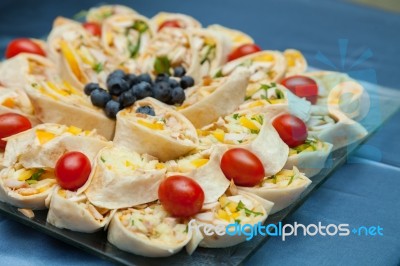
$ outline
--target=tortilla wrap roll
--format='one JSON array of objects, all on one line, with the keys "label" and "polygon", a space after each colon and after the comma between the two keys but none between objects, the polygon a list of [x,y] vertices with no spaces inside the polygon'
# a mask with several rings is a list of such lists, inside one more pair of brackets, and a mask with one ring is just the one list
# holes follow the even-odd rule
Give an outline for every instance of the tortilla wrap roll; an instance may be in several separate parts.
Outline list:
[{"label": "tortilla wrap roll", "polygon": [[105,20],[102,27],[102,35],[101,39],[102,45],[107,53],[115,60],[115,65],[123,68],[128,72],[138,72],[136,60],[140,54],[142,54],[148,45],[154,34],[154,31],[150,22],[147,18],[138,14],[122,14],[118,15],[114,15]]},{"label": "tortilla wrap roll", "polygon": [[97,207],[90,203],[85,195],[86,194],[78,193],[73,191],[65,190],[57,186],[53,191],[51,195],[46,222],[58,228],[87,233],[92,233],[106,227],[111,219],[115,211]]},{"label": "tortilla wrap roll", "polygon": [[178,252],[189,242],[192,237],[192,233],[187,230],[187,221],[183,219],[172,217],[159,203],[153,203],[118,211],[113,217],[108,229],[108,241],[119,249],[139,255],[149,257],[165,257],[170,256]]},{"label": "tortilla wrap roll", "polygon": [[238,69],[237,71],[227,78],[211,79],[204,78],[203,83],[186,91],[186,99],[182,105],[178,108],[180,113],[182,114],[190,120],[197,129],[217,120],[220,117],[233,112],[244,101],[246,89],[248,82],[249,72],[244,69]]},{"label": "tortilla wrap roll", "polygon": [[[200,228],[205,225],[210,225],[222,227],[232,233],[234,226],[245,225],[245,224],[254,225],[259,223],[263,224],[270,212],[274,204],[255,195],[244,192],[240,192],[236,195],[224,195],[219,198],[218,201],[204,205],[202,210],[203,211],[193,217],[196,219],[197,229],[191,228],[193,230],[199,230],[202,235],[202,241],[197,244],[201,247],[214,248],[223,248],[233,246],[245,241],[246,241],[247,236],[243,234],[225,234],[221,236],[216,234],[215,230],[210,230],[215,234],[211,235],[206,235]],[[196,247],[196,243],[191,243],[189,254]],[[248,232],[250,230],[244,230]]]},{"label": "tortilla wrap roll", "polygon": [[231,49],[231,44],[228,38],[215,32],[211,30],[201,29],[187,29],[191,37],[191,44],[196,52],[200,64],[198,72],[192,72],[189,74],[193,77],[196,82],[199,82],[203,77],[211,75],[213,73],[223,65],[227,62],[227,57]]},{"label": "tortilla wrap roll", "polygon": [[[200,58],[196,49],[194,49],[189,31],[183,29],[170,27],[166,27],[161,31],[154,35],[153,39],[152,39],[138,59],[138,64],[140,67],[141,72],[156,75],[161,72],[168,71],[172,74],[172,68],[179,66],[185,67],[188,76],[197,77],[200,70]],[[164,65],[164,68],[170,68],[168,69],[159,69],[158,65]]]},{"label": "tortilla wrap roll", "polygon": [[355,121],[349,118],[343,113],[336,109],[331,109],[327,112],[326,109],[319,106],[313,106],[310,119],[306,123],[308,130],[309,136],[313,137],[325,142],[332,143],[333,145],[333,151],[361,140],[368,134],[367,130],[361,125]]},{"label": "tortilla wrap roll", "polygon": [[238,111],[241,112],[262,113],[266,115],[268,121],[280,113],[284,112],[292,114],[305,121],[309,120],[311,109],[311,103],[304,99],[298,97],[282,85],[274,83],[268,84],[259,84],[258,88],[253,85],[254,91],[248,91],[246,96],[247,100],[239,106]]},{"label": "tortilla wrap roll", "polygon": [[49,45],[49,55],[52,60],[56,62],[60,70],[60,76],[81,91],[87,83],[92,82],[99,83],[105,86],[108,73],[115,68],[111,60],[106,54],[101,45],[100,40],[97,36],[92,35],[86,31],[80,23],[60,17],[54,21],[55,25],[49,35],[47,41]]},{"label": "tortilla wrap roll", "polygon": [[231,51],[232,51],[239,47],[245,44],[253,44],[254,40],[248,35],[241,31],[234,29],[228,28],[218,24],[212,24],[207,27],[207,29],[217,32],[219,34],[223,35],[228,39],[230,40],[231,44]]},{"label": "tortilla wrap roll", "polygon": [[74,87],[66,81],[58,80],[42,82],[35,82],[25,88],[26,91],[30,99],[35,111],[35,116],[44,123],[54,123],[68,125],[72,125],[87,130],[91,130],[96,129],[98,133],[109,139],[113,138],[115,127],[115,121],[106,117],[103,110],[92,105],[89,98],[82,92]]},{"label": "tortilla wrap roll", "polygon": [[270,122],[266,119],[264,114],[235,113],[218,120],[218,121],[199,130],[198,129],[199,139],[199,149],[206,149],[211,146],[217,144],[224,145],[229,148],[243,148],[248,150],[255,154],[260,160],[264,167],[265,175],[268,176],[275,174],[281,170],[285,164],[289,152],[289,148],[282,140]]},{"label": "tortilla wrap roll", "polygon": [[14,89],[18,89],[22,90],[34,80],[45,80],[52,77],[56,75],[57,68],[55,64],[45,57],[39,55],[26,53],[21,53],[3,62],[0,66],[0,84],[7,88]]},{"label": "tortilla wrap roll", "polygon": [[86,21],[91,22],[93,22],[101,24],[108,18],[114,15],[131,14],[137,14],[137,11],[129,7],[122,5],[102,5],[98,7],[94,7],[90,8],[86,16]]},{"label": "tortilla wrap roll", "polygon": [[59,158],[65,153],[71,151],[79,151],[86,155],[92,163],[99,150],[112,144],[105,139],[105,138],[97,134],[95,130],[91,131],[84,131],[76,127],[53,124],[41,124],[31,129],[12,136],[5,139],[7,142],[3,164],[9,168],[19,162],[24,168],[47,168],[54,169]]},{"label": "tortilla wrap roll", "polygon": [[194,18],[190,16],[184,14],[176,13],[160,12],[151,18],[152,25],[153,24],[155,29],[160,31],[160,27],[164,22],[169,21],[173,21],[179,24],[179,27],[184,29],[191,28],[200,28],[202,27],[200,22]]},{"label": "tortilla wrap roll", "polygon": [[273,207],[270,213],[273,214],[289,206],[298,199],[303,191],[310,185],[312,181],[303,174],[294,166],[292,170],[284,169],[275,175],[270,177],[265,178],[258,186],[252,187],[238,187],[238,192],[243,191],[254,194],[258,196],[274,203]]},{"label": "tortilla wrap roll", "polygon": [[237,67],[243,67],[247,69],[251,72],[249,80],[248,90],[251,91],[253,90],[252,86],[256,86],[258,88],[260,83],[265,83],[278,82],[282,80],[286,71],[287,65],[286,60],[282,53],[278,51],[266,50],[247,55],[234,60],[227,63],[212,74],[215,77],[223,77],[231,75]]},{"label": "tortilla wrap roll", "polygon": [[[149,97],[136,102],[132,107],[124,109],[117,114],[117,122],[114,140],[114,144],[128,148],[141,154],[149,154],[156,157],[161,161],[165,161],[177,158],[186,154],[197,147],[198,141],[196,130],[187,118],[167,105],[155,99]],[[138,108],[144,106],[149,106],[155,111],[155,116],[135,112]]]},{"label": "tortilla wrap roll", "polygon": [[176,160],[172,160],[165,163],[167,170],[167,176],[174,175],[178,173],[193,179],[202,187],[205,195],[204,203],[214,202],[218,200],[219,197],[225,193],[230,183],[220,168],[220,164],[221,158],[224,152],[227,151],[227,147],[217,145],[207,150],[201,151],[197,151],[194,153]]},{"label": "tortilla wrap roll", "polygon": [[22,115],[29,119],[32,126],[36,126],[42,122],[34,115],[34,110],[32,105],[27,95],[23,90],[15,89],[8,89],[0,87],[0,114],[11,113],[17,113]]},{"label": "tortilla wrap roll", "polygon": [[5,168],[0,172],[0,201],[6,202],[16,207],[38,210],[45,209],[45,201],[53,189],[57,182],[52,168],[25,168],[19,163],[17,163],[12,166]]},{"label": "tortilla wrap roll", "polygon": [[318,98],[317,105],[321,106],[327,109],[332,108],[336,108],[347,116],[352,119],[358,118],[369,111],[369,100],[368,95],[364,88],[361,84],[354,80],[346,74],[337,72],[325,71],[320,71],[314,72],[305,73],[305,75],[315,80],[318,86]]},{"label": "tortilla wrap roll", "polygon": [[158,188],[160,183],[165,176],[166,169],[164,164],[158,162],[158,160],[147,155],[141,155],[133,151],[130,151],[122,147],[108,147],[101,150],[97,156],[90,178],[91,181],[85,193],[91,203],[99,207],[110,209],[116,209],[125,208],[154,201],[158,199]]},{"label": "tortilla wrap roll", "polygon": [[286,169],[291,169],[296,166],[299,170],[299,171],[309,178],[311,178],[319,173],[325,166],[325,162],[330,154],[333,146],[332,144],[316,139],[308,138],[304,143],[294,148],[290,148],[289,152],[289,156],[287,161],[284,167]]},{"label": "tortilla wrap roll", "polygon": [[297,50],[293,49],[286,49],[283,53],[287,63],[287,69],[285,74],[285,78],[286,77],[297,75],[304,73],[307,69],[308,65],[306,60],[301,52]]}]

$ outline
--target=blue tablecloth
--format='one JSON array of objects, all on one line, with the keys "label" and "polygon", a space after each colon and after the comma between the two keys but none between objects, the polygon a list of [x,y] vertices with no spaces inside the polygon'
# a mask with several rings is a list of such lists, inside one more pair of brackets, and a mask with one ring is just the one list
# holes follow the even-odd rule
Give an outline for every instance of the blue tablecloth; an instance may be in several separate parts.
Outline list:
[{"label": "blue tablecloth", "polygon": [[[160,10],[186,13],[198,18],[204,25],[217,23],[242,30],[250,34],[265,49],[283,49],[292,47],[302,50],[311,66],[357,74],[368,69],[368,74],[360,77],[385,86],[396,88],[400,82],[399,70],[400,52],[400,15],[340,1],[283,0],[278,2],[257,0],[239,1],[195,1],[159,0],[155,1],[118,1],[131,6],[144,15],[151,16]],[[400,143],[397,138],[400,131],[400,114],[397,114],[342,167],[306,201],[304,205],[284,222],[292,224],[296,222],[304,224],[319,223],[347,223],[354,227],[378,225],[384,228],[384,236],[315,237],[305,236],[289,237],[284,242],[279,238],[272,238],[250,257],[245,265],[400,265],[400,259],[400,211],[400,155]],[[7,265],[105,265],[109,263],[10,220],[0,214],[0,265]],[[95,5],[98,1],[23,1],[1,0],[0,5],[0,51],[2,55],[8,41],[20,36],[43,37],[48,33],[53,19],[58,15],[71,17],[79,11]],[[356,63],[362,54],[367,55],[366,60]],[[343,56],[343,47],[347,47],[347,53]],[[330,61],[320,59],[324,56]],[[400,97],[400,91],[395,97]]]}]

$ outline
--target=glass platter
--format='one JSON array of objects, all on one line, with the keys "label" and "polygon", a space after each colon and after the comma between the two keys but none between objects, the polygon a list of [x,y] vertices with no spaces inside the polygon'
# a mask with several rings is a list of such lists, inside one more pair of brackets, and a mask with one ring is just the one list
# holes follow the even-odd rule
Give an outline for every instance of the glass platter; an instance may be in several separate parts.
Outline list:
[{"label": "glass platter", "polygon": [[[123,265],[197,265],[237,265],[241,263],[258,248],[269,239],[259,235],[250,240],[233,247],[220,249],[212,249],[198,248],[190,257],[184,249],[179,253],[167,258],[148,258],[128,253],[120,250],[108,243],[106,232],[102,231],[91,234],[80,233],[67,230],[59,229],[51,225],[46,223],[46,219],[47,211],[34,211],[35,215],[34,219],[29,219],[19,212],[17,208],[5,203],[0,203],[0,212],[17,221],[65,242],[71,245],[75,246],[109,261]],[[301,206],[311,193],[324,183],[335,170],[345,163],[349,155],[356,148],[372,135],[372,134],[400,108],[400,102],[396,101],[400,93],[393,89],[380,87],[369,83],[361,82],[368,92],[370,103],[369,114],[359,122],[367,129],[369,134],[363,141],[335,151],[330,156],[326,163],[326,167],[317,175],[312,178],[312,183],[301,196],[297,201],[287,208],[268,217],[265,224],[276,224],[283,220]]]}]

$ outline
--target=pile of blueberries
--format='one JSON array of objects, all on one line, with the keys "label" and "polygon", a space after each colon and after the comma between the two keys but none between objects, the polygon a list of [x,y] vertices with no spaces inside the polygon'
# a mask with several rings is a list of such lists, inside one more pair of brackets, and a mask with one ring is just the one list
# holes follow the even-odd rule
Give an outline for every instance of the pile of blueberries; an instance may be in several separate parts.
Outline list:
[{"label": "pile of blueberries", "polygon": [[156,76],[154,80],[146,73],[138,75],[132,74],[127,74],[121,70],[116,70],[108,75],[106,83],[107,90],[103,89],[96,83],[88,83],[84,89],[85,94],[90,96],[91,101],[93,105],[104,109],[107,117],[115,119],[118,112],[123,109],[133,105],[138,100],[148,97],[152,97],[164,103],[171,105],[182,104],[185,99],[184,89],[194,86],[194,80],[191,76],[186,76],[186,70],[180,66],[173,69],[173,77],[163,73]]}]

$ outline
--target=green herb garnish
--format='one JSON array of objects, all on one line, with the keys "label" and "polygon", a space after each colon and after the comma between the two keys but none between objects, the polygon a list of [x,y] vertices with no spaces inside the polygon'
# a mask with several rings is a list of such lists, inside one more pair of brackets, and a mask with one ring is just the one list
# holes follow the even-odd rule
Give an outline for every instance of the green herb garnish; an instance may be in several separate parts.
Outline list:
[{"label": "green herb garnish", "polygon": [[252,117],[251,120],[257,121],[259,124],[263,125],[263,119],[264,119],[262,115],[257,115],[259,116]]},{"label": "green herb garnish", "polygon": [[134,45],[128,38],[128,49],[130,56],[130,58],[135,58],[138,54],[140,48],[141,42],[141,36],[140,33],[136,44]]},{"label": "green herb garnish", "polygon": [[75,20],[81,20],[85,18],[86,18],[87,14],[88,14],[88,10],[81,10],[72,17]]},{"label": "green herb garnish", "polygon": [[278,99],[284,99],[285,97],[284,93],[279,89],[276,89],[275,91]]},{"label": "green herb garnish", "polygon": [[294,179],[294,174],[289,181],[288,186],[292,183]]},{"label": "green herb garnish", "polygon": [[215,45],[207,45],[207,50],[200,63],[201,64],[205,63],[209,58],[209,57],[211,54],[211,53],[215,51],[216,47]]},{"label": "green herb garnish", "polygon": [[237,219],[235,219],[234,222],[238,224],[242,223],[241,222],[241,220]]},{"label": "green herb garnish", "polygon": [[235,113],[234,115],[233,113],[233,117],[236,121],[239,117],[239,114]]},{"label": "green herb garnish", "polygon": [[223,77],[222,69],[219,70],[215,73],[214,78],[218,78]]},{"label": "green herb garnish", "polygon": [[253,134],[258,134],[259,133],[259,129],[250,129],[250,132]]},{"label": "green herb garnish", "polygon": [[104,164],[106,161],[101,155],[100,159]]},{"label": "green herb garnish", "polygon": [[161,57],[157,57],[154,63],[154,70],[156,74],[166,73],[167,74],[171,74],[169,73],[171,65],[169,60],[168,57],[164,56],[159,56]]},{"label": "green herb garnish", "polygon": [[135,224],[134,220],[132,218],[131,222],[131,226],[134,226]]},{"label": "green herb garnish", "polygon": [[130,28],[135,30],[139,32],[141,34],[147,31],[149,27],[144,21],[138,20],[136,21],[135,21],[133,25]]},{"label": "green herb garnish", "polygon": [[31,180],[38,181],[38,180],[42,175],[45,171],[44,169],[39,169],[27,180]]},{"label": "green herb garnish", "polygon": [[237,211],[239,211],[243,209],[244,210],[247,217],[251,215],[252,214],[256,216],[264,214],[260,212],[255,212],[250,210],[246,208],[242,201],[239,201],[238,206],[236,208]]},{"label": "green herb garnish", "polygon": [[104,70],[104,66],[103,64],[99,62],[100,63],[96,63],[92,68],[96,73],[99,73],[103,71]]}]

